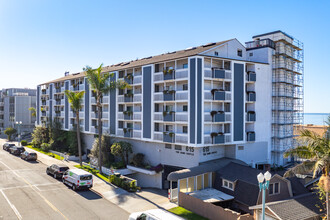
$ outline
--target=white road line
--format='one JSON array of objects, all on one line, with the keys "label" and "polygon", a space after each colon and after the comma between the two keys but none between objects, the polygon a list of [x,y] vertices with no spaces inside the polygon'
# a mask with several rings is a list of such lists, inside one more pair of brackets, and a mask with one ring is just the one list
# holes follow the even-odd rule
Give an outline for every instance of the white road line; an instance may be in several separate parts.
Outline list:
[{"label": "white road line", "polygon": [[10,201],[3,191],[1,189],[0,191],[1,193],[6,200],[7,202],[10,206],[19,220],[23,219],[22,218],[22,217],[16,208]]},{"label": "white road line", "polygon": [[[8,187],[0,188],[0,190],[7,190],[16,189],[23,188],[32,187],[29,185],[24,185],[22,186]],[[36,187],[38,188],[40,186],[47,186],[58,185],[62,185],[62,183],[58,182],[60,183],[55,183],[41,184],[37,184],[31,185]],[[42,191],[46,191],[48,190],[44,190]],[[60,187],[59,189],[61,189]]]},{"label": "white road line", "polygon": [[[10,170],[12,170],[15,175],[20,178],[26,183],[30,186],[30,188],[38,194],[45,202],[46,203],[56,212],[58,212],[64,219],[68,220],[68,218],[58,209],[49,201],[37,190],[33,187],[34,186],[23,177],[19,175],[14,171],[7,165],[4,163],[0,161],[0,163],[1,163],[5,166]],[[3,195],[5,194],[2,191]],[[16,209],[15,206],[14,208]],[[17,209],[16,211],[18,212]]]}]

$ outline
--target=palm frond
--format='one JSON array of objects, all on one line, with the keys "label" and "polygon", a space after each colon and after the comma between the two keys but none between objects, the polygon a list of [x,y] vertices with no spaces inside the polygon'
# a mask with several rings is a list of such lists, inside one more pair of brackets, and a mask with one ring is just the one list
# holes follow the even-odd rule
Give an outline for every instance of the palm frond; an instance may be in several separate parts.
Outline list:
[{"label": "palm frond", "polygon": [[296,175],[297,174],[308,174],[312,172],[314,167],[315,167],[315,161],[305,161],[291,168],[287,171],[285,172],[284,177],[292,177]]}]

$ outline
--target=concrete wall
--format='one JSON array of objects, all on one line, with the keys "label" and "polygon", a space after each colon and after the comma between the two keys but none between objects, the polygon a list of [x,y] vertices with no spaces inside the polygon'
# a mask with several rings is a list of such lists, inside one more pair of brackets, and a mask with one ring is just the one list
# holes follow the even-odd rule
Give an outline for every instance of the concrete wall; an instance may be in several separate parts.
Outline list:
[{"label": "concrete wall", "polygon": [[129,175],[128,176],[136,180],[137,180],[137,182],[138,186],[143,187],[148,187],[161,189],[162,187],[162,174],[161,172],[154,175],[149,175],[141,173],[137,173]]}]

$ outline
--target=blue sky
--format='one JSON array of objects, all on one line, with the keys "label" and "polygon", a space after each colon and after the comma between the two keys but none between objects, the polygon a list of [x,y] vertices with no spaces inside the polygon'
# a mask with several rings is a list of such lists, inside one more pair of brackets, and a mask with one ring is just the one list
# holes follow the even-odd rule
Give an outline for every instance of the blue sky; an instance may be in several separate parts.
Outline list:
[{"label": "blue sky", "polygon": [[305,112],[330,112],[330,72],[328,67],[330,47],[330,24],[329,1],[293,1],[195,1],[191,0],[169,1],[133,1],[41,0],[0,0],[0,88],[17,87],[27,87],[34,88],[38,84],[63,76],[65,71],[72,73],[81,71],[85,65],[97,66],[101,63],[108,65],[120,62],[199,45],[210,42],[220,41],[232,38],[236,38],[243,43],[250,40],[253,35],[276,30],[282,30],[304,42],[305,46]]}]

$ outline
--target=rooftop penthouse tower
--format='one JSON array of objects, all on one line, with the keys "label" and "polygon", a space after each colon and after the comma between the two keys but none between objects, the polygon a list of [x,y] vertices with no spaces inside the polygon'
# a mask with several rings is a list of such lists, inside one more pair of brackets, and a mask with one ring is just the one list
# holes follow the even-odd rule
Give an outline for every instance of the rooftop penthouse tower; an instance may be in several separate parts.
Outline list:
[{"label": "rooftop penthouse tower", "polygon": [[[154,166],[160,163],[165,167],[162,173],[154,174],[137,172],[135,177],[141,185],[163,188],[168,188],[167,176],[171,171],[198,166],[206,162],[224,157],[241,160],[254,167],[268,167],[272,164],[282,164],[286,162],[280,156],[285,148],[280,146],[285,142],[289,148],[293,138],[287,130],[293,129],[293,124],[299,121],[298,112],[292,106],[292,111],[288,110],[289,103],[295,107],[298,99],[301,107],[302,99],[280,95],[282,91],[303,91],[295,82],[303,77],[298,72],[289,69],[286,62],[282,63],[283,59],[288,60],[289,56],[278,54],[281,43],[275,36],[288,36],[280,31],[268,34],[256,36],[244,46],[236,39],[232,39],[154,56],[104,67],[102,71],[114,73],[114,77],[108,80],[125,80],[132,88],[122,90],[118,89],[104,95],[102,101],[103,110],[102,117],[103,133],[132,143],[134,153],[143,153],[147,162]],[[97,113],[95,96],[91,91],[85,73],[72,74],[37,86],[37,125],[46,124],[53,120],[61,122],[64,130],[72,130],[75,122],[75,117],[64,94],[64,90],[85,91],[83,106],[80,113],[81,129],[87,147],[91,149],[97,129]],[[280,119],[292,117],[291,123],[282,125]],[[285,75],[286,83],[279,81]],[[286,130],[285,139],[280,135]],[[279,109],[284,104],[285,110]],[[281,66],[287,67],[282,71]],[[292,77],[290,83],[288,77]]]}]

